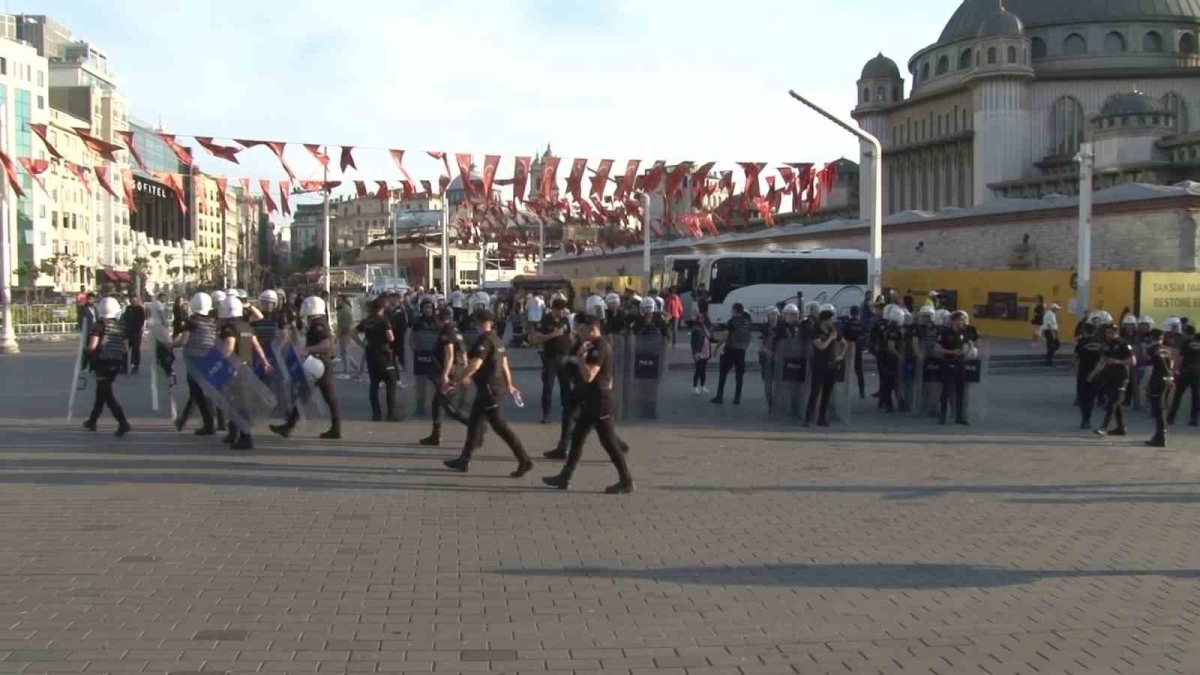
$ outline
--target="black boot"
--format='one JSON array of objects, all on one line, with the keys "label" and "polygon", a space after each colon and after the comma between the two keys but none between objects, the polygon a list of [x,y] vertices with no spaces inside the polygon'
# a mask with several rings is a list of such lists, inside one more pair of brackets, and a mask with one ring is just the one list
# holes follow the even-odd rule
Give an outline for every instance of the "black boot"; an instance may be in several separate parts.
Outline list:
[{"label": "black boot", "polygon": [[241,434],[239,438],[235,442],[230,445],[232,450],[247,451],[253,449],[253,442],[251,437],[247,434]]},{"label": "black boot", "polygon": [[566,449],[559,446],[552,450],[544,453],[543,455],[546,459],[557,460],[561,461],[566,459],[568,454]]},{"label": "black boot", "polygon": [[87,419],[83,424],[83,428],[89,431],[95,432],[97,429],[97,421],[93,419]]},{"label": "black boot", "polygon": [[445,466],[450,469],[458,472],[465,473],[469,470],[470,462],[468,458],[460,456],[456,458],[444,461]]},{"label": "black boot", "polygon": [[636,486],[631,478],[627,481],[621,481],[606,488],[605,491],[606,494],[628,494],[634,492]]},{"label": "black boot", "polygon": [[515,478],[520,478],[527,474],[534,468],[534,464],[530,458],[525,457],[519,461],[518,468],[510,474],[510,477]]},{"label": "black boot", "polygon": [[117,437],[122,437],[128,433],[133,429],[126,419],[119,420],[119,424],[118,429],[113,433]]},{"label": "black boot", "polygon": [[291,426],[285,424],[283,425],[270,425],[269,428],[272,432],[284,438],[288,438],[292,430]]},{"label": "black boot", "polygon": [[334,426],[325,432],[320,434],[320,438],[330,440],[336,440],[341,438],[340,427]]},{"label": "black boot", "polygon": [[440,438],[440,424],[434,424],[432,432],[427,438],[420,439],[419,444],[426,446],[440,446],[441,439]]},{"label": "black boot", "polygon": [[563,473],[561,473],[556,475],[542,478],[542,482],[547,486],[561,490],[568,490],[569,488],[570,477]]}]

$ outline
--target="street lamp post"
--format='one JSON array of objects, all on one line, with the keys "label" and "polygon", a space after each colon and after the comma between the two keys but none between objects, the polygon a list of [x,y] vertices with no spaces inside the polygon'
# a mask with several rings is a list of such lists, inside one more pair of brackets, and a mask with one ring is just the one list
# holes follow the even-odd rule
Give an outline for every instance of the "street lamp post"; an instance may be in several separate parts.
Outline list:
[{"label": "street lamp post", "polygon": [[1094,158],[1091,142],[1085,142],[1080,144],[1080,149],[1075,159],[1079,164],[1079,219],[1077,249],[1077,308],[1080,315],[1086,315],[1090,308],[1091,237],[1092,201]]},{"label": "street lamp post", "polygon": [[[16,340],[12,310],[12,289],[11,285],[12,269],[11,257],[14,249],[9,230],[11,224],[9,216],[9,186],[6,181],[0,180],[0,293],[2,305],[3,330],[0,334],[0,354],[17,354],[20,350]],[[1,122],[6,119],[6,103],[0,99],[0,149],[8,153],[8,131]]]}]

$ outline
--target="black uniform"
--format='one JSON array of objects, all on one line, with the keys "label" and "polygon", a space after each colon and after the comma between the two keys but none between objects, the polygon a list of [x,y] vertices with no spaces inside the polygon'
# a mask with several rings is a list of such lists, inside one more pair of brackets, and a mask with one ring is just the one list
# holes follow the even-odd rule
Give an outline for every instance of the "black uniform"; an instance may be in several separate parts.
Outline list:
[{"label": "black uniform", "polygon": [[405,347],[407,334],[409,326],[409,315],[407,306],[401,302],[391,313],[389,318],[394,337],[394,343],[392,347],[392,353],[397,372],[405,370],[406,366]]},{"label": "black uniform", "polygon": [[[837,330],[834,326],[826,329],[817,324],[814,328],[812,367],[813,372],[809,398],[806,407],[806,425],[811,423],[817,411],[817,426],[828,426],[827,410],[836,379],[836,354],[838,347]],[[831,337],[833,338],[823,350],[815,343]]]},{"label": "black uniform", "polygon": [[[331,418],[331,428],[321,437],[334,438],[340,438],[340,413],[333,386],[333,376],[329,354],[311,355],[321,360],[325,366],[323,375],[315,381],[315,385],[322,395],[329,409]],[[331,340],[331,333],[326,315],[309,317],[309,324],[306,334],[306,347],[312,347],[318,345],[326,340]],[[295,426],[299,419],[299,408],[294,406],[288,415],[284,425],[271,428],[285,437]]]},{"label": "black uniform", "polygon": [[397,371],[393,353],[393,343],[389,341],[388,330],[394,331],[393,324],[385,317],[370,316],[360,321],[355,330],[364,335],[366,347],[364,356],[370,380],[368,393],[374,421],[382,419],[378,390],[380,384],[384,385],[388,419],[394,422],[396,413],[395,406],[395,392]]},{"label": "black uniform", "polygon": [[564,360],[569,355],[573,340],[568,322],[565,316],[561,319],[557,319],[548,311],[543,317],[536,330],[543,335],[548,335],[559,329],[563,331],[561,335],[541,343],[542,376],[541,408],[543,420],[549,420],[555,380],[557,379],[562,406],[566,407],[570,394],[572,381],[570,375],[564,368]]},{"label": "black uniform", "polygon": [[940,347],[953,353],[940,355],[940,377],[942,385],[940,400],[940,422],[945,424],[952,398],[957,422],[966,424],[966,412],[963,406],[965,401],[965,377],[962,350],[969,338],[961,331],[955,330],[947,326],[940,333],[937,343]]},{"label": "black uniform", "polygon": [[735,391],[733,401],[734,406],[740,404],[741,395],[744,381],[746,352],[751,342],[753,329],[752,322],[749,316],[744,313],[730,318],[727,326],[729,334],[721,354],[719,371],[718,390],[713,402],[722,404],[725,385],[730,371],[733,370],[735,375]]},{"label": "black uniform", "polygon": [[[207,316],[197,314],[192,316],[182,327],[182,332],[188,332],[188,338],[183,350],[186,357],[193,359],[201,358],[216,344],[217,330],[214,320]],[[184,406],[176,423],[176,428],[180,430],[186,425],[193,405],[199,409],[202,419],[202,426],[195,434],[200,435],[210,435],[214,433],[214,420],[212,408],[200,384],[189,372],[187,378],[189,397]]]},{"label": "black uniform", "polygon": [[1152,416],[1155,422],[1155,434],[1150,440],[1150,445],[1165,446],[1165,433],[1166,421],[1164,415],[1164,398],[1169,387],[1173,382],[1170,353],[1165,346],[1151,344],[1148,348],[1151,371],[1147,387],[1147,396],[1149,400]]},{"label": "black uniform", "polygon": [[[879,390],[876,396],[882,399],[883,387],[883,374],[889,359],[887,353],[887,334],[888,322],[879,317],[872,321],[867,332],[867,350],[875,357],[878,371],[880,375]],[[881,400],[880,408],[884,407]]]},{"label": "black uniform", "polygon": [[[1105,431],[1115,414],[1117,429],[1112,433],[1123,436],[1125,432],[1124,414],[1121,405],[1121,395],[1129,380],[1129,368],[1125,364],[1107,364],[1098,375],[1100,391],[1104,398],[1105,416],[1101,429]],[[1117,338],[1105,344],[1102,353],[1102,357],[1116,361],[1124,361],[1132,358],[1133,352],[1129,344],[1121,338]]]},{"label": "black uniform", "polygon": [[900,393],[898,389],[898,382],[901,356],[904,352],[904,332],[902,326],[883,323],[874,332],[873,337],[877,341],[874,350],[880,377],[880,387],[878,407],[888,412],[894,412],[897,403],[903,404],[900,400]]},{"label": "black uniform", "polygon": [[1182,363],[1180,370],[1180,376],[1167,418],[1168,423],[1173,424],[1185,394],[1190,390],[1192,395],[1189,419],[1189,425],[1196,426],[1200,420],[1200,338],[1196,334],[1187,337],[1181,348]]},{"label": "black uniform", "polygon": [[89,356],[89,362],[96,377],[96,392],[92,410],[84,424],[85,428],[94,431],[99,417],[106,404],[118,424],[117,436],[124,435],[130,428],[122,408],[114,394],[113,387],[116,377],[126,368],[127,350],[126,336],[122,322],[114,319],[99,320],[90,329],[89,336],[98,338],[97,346]]},{"label": "black uniform", "polygon": [[[218,338],[221,342],[231,337],[235,340],[233,358],[244,364],[252,366],[254,362],[253,343],[255,336],[254,328],[247,322],[241,319],[225,321],[218,330]],[[226,443],[234,444],[236,449],[248,449],[253,446],[249,429],[240,429],[233,420],[232,416],[228,424],[228,434],[225,439]]]},{"label": "black uniform", "polygon": [[144,306],[131,304],[125,310],[122,316],[124,323],[125,334],[128,341],[130,356],[130,363],[133,373],[137,373],[141,363],[141,346],[146,320],[146,312]]},{"label": "black uniform", "polygon": [[617,436],[614,427],[611,389],[613,380],[613,355],[610,345],[603,337],[587,343],[587,350],[582,358],[584,364],[599,367],[596,376],[590,383],[580,383],[578,397],[580,414],[572,434],[569,455],[560,477],[564,485],[569,482],[581,459],[586,440],[593,428],[597,431],[600,441],[617,471],[622,486],[632,487],[633,481],[625,457],[627,448]]},{"label": "black uniform", "polygon": [[859,319],[852,317],[846,317],[841,320],[840,332],[844,339],[853,346],[855,358],[854,371],[860,394],[860,398],[865,398],[865,379],[863,369],[863,355],[865,344],[865,331],[863,323]]},{"label": "black uniform", "polygon": [[1098,390],[1098,383],[1089,378],[1103,356],[1104,344],[1098,336],[1083,336],[1076,344],[1075,353],[1077,360],[1076,387],[1076,395],[1081,411],[1081,428],[1089,428]]},{"label": "black uniform", "polygon": [[466,471],[475,448],[482,444],[483,424],[485,419],[496,433],[509,447],[520,464],[513,476],[518,478],[532,468],[532,463],[519,440],[504,420],[502,414],[504,390],[503,365],[506,351],[499,337],[490,332],[483,335],[470,349],[468,356],[469,361],[480,360],[482,364],[473,376],[476,387],[476,396],[469,415],[467,435],[461,456],[457,459],[448,461],[446,465],[459,470]]}]

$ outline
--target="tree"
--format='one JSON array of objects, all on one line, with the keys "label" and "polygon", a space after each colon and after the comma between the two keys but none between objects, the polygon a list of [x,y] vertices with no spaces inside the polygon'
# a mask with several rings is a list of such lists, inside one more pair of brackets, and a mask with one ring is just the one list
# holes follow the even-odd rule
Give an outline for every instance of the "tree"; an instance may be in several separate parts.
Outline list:
[{"label": "tree", "polygon": [[31,294],[35,289],[37,280],[42,274],[40,266],[36,265],[30,261],[25,261],[17,271],[19,280],[26,286],[25,291],[27,304],[31,303]]},{"label": "tree", "polygon": [[321,265],[321,253],[318,247],[311,246],[303,250],[298,260],[298,267],[302,270],[306,270],[317,267]]}]

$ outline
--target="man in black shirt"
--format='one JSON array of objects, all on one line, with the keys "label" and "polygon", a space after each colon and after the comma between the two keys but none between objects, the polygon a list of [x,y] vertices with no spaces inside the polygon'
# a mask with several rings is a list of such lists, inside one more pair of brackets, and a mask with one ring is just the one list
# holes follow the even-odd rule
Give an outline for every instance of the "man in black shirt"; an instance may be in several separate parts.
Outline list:
[{"label": "man in black shirt", "polygon": [[951,398],[956,414],[955,422],[964,425],[968,424],[964,407],[965,399],[965,375],[963,364],[969,341],[964,332],[962,323],[963,313],[956,311],[950,315],[948,325],[941,331],[934,349],[935,356],[940,359],[940,377],[942,385],[940,403],[940,414],[939,423],[945,426]]},{"label": "man in black shirt", "polygon": [[390,294],[389,299],[389,307],[391,311],[389,317],[394,338],[392,351],[398,382],[400,379],[400,374],[406,369],[405,354],[406,339],[409,325],[409,311],[405,302],[395,294]]},{"label": "man in black shirt", "polygon": [[1200,421],[1200,340],[1193,325],[1189,324],[1184,327],[1184,341],[1180,350],[1181,354],[1180,380],[1175,390],[1169,413],[1166,418],[1167,424],[1174,424],[1179,409],[1185,394],[1190,390],[1192,396],[1188,426],[1197,426]]},{"label": "man in black shirt", "polygon": [[1097,333],[1096,324],[1089,321],[1083,324],[1081,336],[1076,343],[1074,361],[1076,373],[1076,396],[1081,412],[1081,420],[1080,429],[1088,429],[1091,425],[1091,418],[1096,399],[1097,389],[1091,377],[1100,361],[1104,347],[1101,337]]},{"label": "man in black shirt", "polygon": [[[386,299],[381,296],[371,302],[371,315],[359,322],[352,335],[352,340],[360,347],[364,348],[364,359],[369,375],[369,399],[372,411],[372,421],[381,421],[382,417],[378,394],[378,386],[384,384],[387,410],[387,422],[399,421],[396,411],[395,403],[396,367],[392,352],[395,337],[391,322],[384,314],[386,307]],[[360,333],[366,337],[365,345]]]},{"label": "man in black shirt", "polygon": [[619,482],[605,489],[608,494],[626,494],[634,491],[634,483],[613,424],[612,390],[613,360],[611,348],[601,335],[599,318],[588,316],[582,319],[584,325],[580,332],[581,343],[573,356],[580,370],[581,388],[583,392],[580,396],[581,414],[573,432],[569,455],[566,463],[560,474],[542,479],[547,486],[566,490],[581,458],[586,438],[594,427],[597,431],[601,442],[618,472]]},{"label": "man in black shirt", "polygon": [[548,423],[550,418],[554,384],[557,379],[562,404],[565,408],[570,394],[571,380],[570,375],[564,369],[564,360],[570,354],[573,343],[566,315],[566,300],[556,299],[530,338],[531,343],[541,347],[542,369],[542,389],[541,396],[542,424]]},{"label": "man in black shirt", "polygon": [[[558,444],[554,449],[543,453],[544,458],[555,460],[567,460],[572,431],[580,418],[587,394],[587,388],[583,386],[581,366],[577,358],[569,357],[564,367],[572,379],[571,393],[564,409]],[[581,335],[590,329],[590,325],[582,320],[589,315],[580,312],[575,321],[574,342],[573,353],[585,340]],[[628,453],[629,446],[617,436],[613,435],[622,452]],[[590,315],[596,318],[596,325],[603,331],[604,320],[597,315]]]},{"label": "man in black shirt", "polygon": [[[1121,405],[1122,394],[1129,379],[1133,356],[1132,347],[1124,340],[1119,337],[1117,327],[1109,322],[1102,328],[1105,342],[1100,363],[1091,376],[1097,384],[1104,399],[1105,417],[1102,426],[1095,430],[1095,434],[1122,436],[1126,435],[1123,411]],[[1109,431],[1108,426],[1115,414],[1117,428]]]},{"label": "man in black shirt", "polygon": [[826,308],[820,311],[812,342],[813,352],[813,379],[806,408],[805,427],[810,426],[819,403],[819,413],[817,417],[817,426],[829,427],[827,413],[830,399],[836,380],[837,363],[844,358],[845,343],[840,338],[834,324],[835,310]]},{"label": "man in black shirt", "polygon": [[735,303],[732,307],[732,316],[726,325],[727,335],[720,359],[718,389],[716,396],[709,402],[722,405],[725,386],[729,374],[732,369],[735,376],[735,389],[733,404],[740,405],[745,371],[745,356],[751,342],[753,329],[752,319],[744,312],[744,306],[740,303]]},{"label": "man in black shirt", "polygon": [[[456,386],[465,387],[474,379],[477,392],[468,420],[467,436],[461,456],[444,462],[449,469],[461,472],[468,471],[472,454],[482,444],[483,424],[485,419],[500,438],[504,440],[518,461],[518,468],[509,475],[518,479],[532,470],[533,464],[520,441],[502,417],[503,396],[506,392],[518,399],[521,394],[513,383],[506,356],[506,351],[499,337],[493,333],[494,317],[489,310],[482,310],[476,315],[483,335],[468,352],[468,364]],[[443,393],[449,389],[448,384],[443,387]]]},{"label": "man in black shirt", "polygon": [[459,408],[452,405],[448,393],[453,389],[451,375],[456,364],[461,361],[465,367],[465,349],[454,326],[452,310],[446,306],[440,309],[433,325],[436,332],[436,337],[430,358],[432,359],[428,376],[423,376],[434,384],[434,396],[431,409],[432,425],[431,435],[418,441],[422,445],[439,447],[441,438],[441,423],[443,411],[451,418],[466,424],[467,420],[462,417]]},{"label": "man in black shirt", "polygon": [[146,320],[146,313],[140,295],[131,297],[131,303],[125,310],[122,316],[125,326],[125,332],[129,347],[130,357],[131,375],[136,375],[139,371],[141,360],[141,346]]},{"label": "man in black shirt", "polygon": [[865,380],[862,359],[865,344],[864,327],[860,319],[860,307],[856,305],[851,307],[849,317],[841,320],[840,332],[844,340],[853,347],[855,356],[854,371],[860,394],[860,398],[865,398]]},{"label": "man in black shirt", "polygon": [[[333,353],[333,338],[330,328],[324,300],[319,297],[311,296],[303,300],[300,312],[300,318],[307,322],[306,339],[306,353],[321,360],[325,365],[323,375],[313,383],[321,393],[329,409],[331,420],[331,428],[319,436],[323,439],[337,440],[341,438],[340,427],[340,412],[333,385],[334,380],[330,360]],[[299,409],[294,406],[283,425],[272,425],[269,429],[285,438],[289,436],[299,419]]]},{"label": "man in black shirt", "polygon": [[1165,436],[1164,399],[1173,384],[1170,353],[1163,345],[1163,332],[1157,328],[1149,332],[1148,354],[1150,362],[1145,383],[1146,397],[1150,403],[1151,413],[1155,423],[1155,434],[1145,445],[1152,447],[1166,447]]}]

